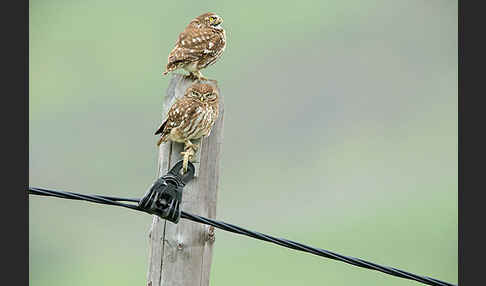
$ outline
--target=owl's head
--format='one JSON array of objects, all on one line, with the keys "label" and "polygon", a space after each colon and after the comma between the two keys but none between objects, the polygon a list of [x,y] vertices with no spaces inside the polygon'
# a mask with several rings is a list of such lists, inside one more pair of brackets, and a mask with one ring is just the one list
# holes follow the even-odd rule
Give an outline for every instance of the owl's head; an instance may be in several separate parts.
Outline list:
[{"label": "owl's head", "polygon": [[212,85],[201,83],[194,83],[193,85],[186,90],[185,96],[193,99],[199,101],[204,102],[208,101],[211,102],[217,100],[219,95],[217,89],[212,86]]},{"label": "owl's head", "polygon": [[201,24],[205,26],[210,27],[217,29],[222,29],[221,25],[223,22],[223,21],[222,17],[221,17],[216,14],[212,12],[211,12],[200,15],[196,19],[200,25]]}]

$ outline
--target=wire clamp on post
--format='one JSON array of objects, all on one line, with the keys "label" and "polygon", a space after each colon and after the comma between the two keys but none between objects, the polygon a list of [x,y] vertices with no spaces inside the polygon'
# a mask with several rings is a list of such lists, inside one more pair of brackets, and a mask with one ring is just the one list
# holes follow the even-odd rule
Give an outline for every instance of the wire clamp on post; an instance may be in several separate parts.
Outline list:
[{"label": "wire clamp on post", "polygon": [[151,187],[141,199],[138,206],[149,213],[154,214],[162,218],[178,224],[181,214],[180,205],[182,201],[182,192],[183,188],[188,182],[194,178],[195,168],[191,162],[188,162],[188,166],[187,171],[183,174],[181,174],[183,164],[183,160],[177,162],[167,174],[161,177],[153,183]]}]

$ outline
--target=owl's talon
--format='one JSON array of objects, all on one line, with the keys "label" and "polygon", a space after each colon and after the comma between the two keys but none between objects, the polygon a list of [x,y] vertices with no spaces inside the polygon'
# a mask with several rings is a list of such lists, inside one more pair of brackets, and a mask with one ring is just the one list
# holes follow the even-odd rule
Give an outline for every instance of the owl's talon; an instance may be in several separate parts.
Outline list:
[{"label": "owl's talon", "polygon": [[194,81],[206,81],[209,79],[205,77],[204,77],[200,71],[195,71],[197,72],[190,72],[190,74],[186,76],[190,79]]},{"label": "owl's talon", "polygon": [[188,74],[190,75],[185,75],[186,78],[192,81],[196,81],[197,79],[197,77],[192,73]]},{"label": "owl's talon", "polygon": [[185,152],[181,152],[180,155],[181,153],[181,157],[182,155],[184,159],[186,158],[191,161],[192,161],[192,160],[194,156],[194,151],[193,153],[192,148],[189,152],[189,150]]},{"label": "owl's talon", "polygon": [[189,148],[185,148],[186,150],[180,153],[183,157],[183,163],[182,174],[184,174],[187,172],[188,162],[193,160],[195,152],[194,149],[189,146]]},{"label": "owl's talon", "polygon": [[190,150],[192,151],[190,152],[195,152],[193,153],[197,152],[198,148],[198,146],[193,144],[194,145],[188,146],[187,145],[184,149],[185,152],[186,150],[186,152]]},{"label": "owl's talon", "polygon": [[190,149],[192,149],[192,151],[197,152],[198,148],[198,145],[194,144],[191,142],[189,141],[191,140],[187,140],[186,139],[185,144],[184,150],[187,151]]},{"label": "owl's talon", "polygon": [[186,158],[192,162],[193,159],[195,154],[195,150],[191,148],[188,148],[187,150],[180,153],[183,157],[184,159]]}]

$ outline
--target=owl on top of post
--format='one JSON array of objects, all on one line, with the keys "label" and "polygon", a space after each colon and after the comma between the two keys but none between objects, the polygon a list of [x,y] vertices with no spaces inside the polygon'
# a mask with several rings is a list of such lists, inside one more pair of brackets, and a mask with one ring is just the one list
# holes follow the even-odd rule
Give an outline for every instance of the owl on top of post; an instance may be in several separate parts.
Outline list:
[{"label": "owl on top of post", "polygon": [[168,62],[165,70],[161,75],[165,75],[168,73],[181,68],[189,72],[189,77],[193,79],[202,80],[207,80],[199,71],[214,63],[219,59],[226,47],[226,38],[225,31],[221,25],[223,21],[221,17],[212,12],[201,15],[193,19],[186,27],[184,31],[180,33],[175,45],[168,57]]}]

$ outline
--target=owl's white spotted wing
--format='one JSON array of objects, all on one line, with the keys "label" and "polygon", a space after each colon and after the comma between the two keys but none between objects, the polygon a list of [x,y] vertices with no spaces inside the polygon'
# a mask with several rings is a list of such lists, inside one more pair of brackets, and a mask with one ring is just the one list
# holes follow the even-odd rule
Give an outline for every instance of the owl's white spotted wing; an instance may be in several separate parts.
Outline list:
[{"label": "owl's white spotted wing", "polygon": [[157,130],[154,135],[161,134],[161,138],[159,141],[158,145],[163,142],[165,142],[172,129],[180,126],[184,118],[186,104],[184,98],[182,98],[177,100],[171,107],[168,112],[167,118],[160,126]]},{"label": "owl's white spotted wing", "polygon": [[210,29],[191,29],[185,31],[180,34],[175,46],[169,55],[168,59],[169,65],[177,65],[178,63],[185,64],[196,61],[213,54],[221,47],[221,40],[219,35]]}]

